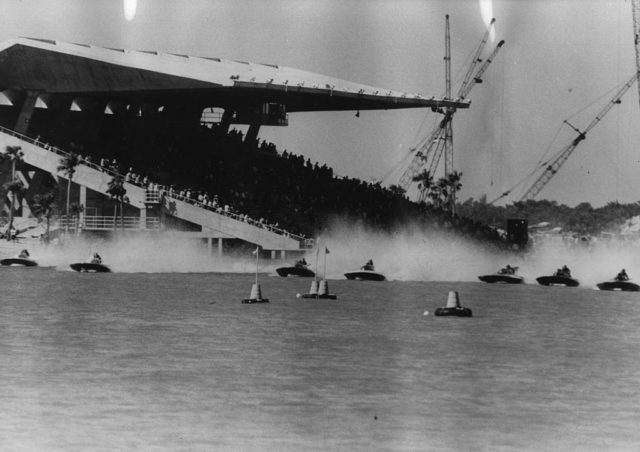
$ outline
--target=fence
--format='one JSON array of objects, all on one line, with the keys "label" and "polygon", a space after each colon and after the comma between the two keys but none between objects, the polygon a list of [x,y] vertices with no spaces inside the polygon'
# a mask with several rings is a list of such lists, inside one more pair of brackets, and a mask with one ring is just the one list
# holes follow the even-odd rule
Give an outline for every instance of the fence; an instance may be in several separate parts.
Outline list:
[{"label": "fence", "polygon": [[66,216],[61,216],[59,223],[61,228],[67,229],[67,224],[69,229],[74,230],[82,229],[83,230],[130,230],[148,230],[155,231],[160,230],[160,221],[158,217],[147,217],[143,224],[140,217],[135,217],[93,216],[84,216],[81,223],[78,217],[70,217],[68,222]]}]

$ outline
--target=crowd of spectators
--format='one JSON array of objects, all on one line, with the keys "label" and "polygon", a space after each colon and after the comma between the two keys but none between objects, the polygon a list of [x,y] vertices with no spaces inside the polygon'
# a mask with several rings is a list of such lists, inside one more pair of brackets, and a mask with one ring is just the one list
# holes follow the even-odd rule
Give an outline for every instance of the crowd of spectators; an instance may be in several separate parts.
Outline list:
[{"label": "crowd of spectators", "polygon": [[350,220],[388,231],[408,222],[422,222],[428,227],[460,231],[476,238],[497,243],[505,242],[496,230],[464,217],[456,216],[429,205],[411,202],[406,197],[380,185],[353,178],[336,176],[331,168],[286,150],[280,151],[274,144],[263,141],[247,143],[242,133],[234,129],[227,131],[218,127],[167,118],[163,116],[127,118],[108,117],[99,123],[79,115],[63,129],[42,129],[43,139],[61,148],[81,153],[85,157],[122,173],[127,180],[143,185],[154,184],[170,196],[191,201],[204,207],[233,214],[254,222],[312,237],[328,228],[335,217]]}]

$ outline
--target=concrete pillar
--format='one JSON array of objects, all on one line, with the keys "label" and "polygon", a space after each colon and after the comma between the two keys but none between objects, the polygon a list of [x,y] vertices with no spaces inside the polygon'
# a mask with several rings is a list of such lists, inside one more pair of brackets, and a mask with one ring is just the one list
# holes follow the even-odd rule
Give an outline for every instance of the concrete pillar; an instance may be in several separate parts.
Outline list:
[{"label": "concrete pillar", "polygon": [[244,142],[247,144],[256,144],[258,135],[260,128],[260,124],[258,123],[254,123],[250,125],[248,130],[246,134]]},{"label": "concrete pillar", "polygon": [[226,133],[228,132],[231,121],[235,112],[232,108],[225,108],[220,122],[218,126],[220,131]]},{"label": "concrete pillar", "polygon": [[222,238],[218,238],[218,256],[222,257],[223,255],[223,240]]},{"label": "concrete pillar", "polygon": [[213,252],[212,250],[213,238],[209,237],[208,239],[207,237],[207,245],[208,253],[210,256]]},{"label": "concrete pillar", "polygon": [[34,91],[28,91],[27,95],[23,103],[14,128],[15,131],[23,135],[26,135],[29,129],[29,125],[35,106],[38,96],[38,92]]},{"label": "concrete pillar", "polygon": [[277,251],[275,250],[271,250],[271,258],[272,260],[276,259],[277,255]]},{"label": "concrete pillar", "polygon": [[146,225],[147,211],[146,207],[142,207],[141,209],[140,207],[140,229],[146,229]]},{"label": "concrete pillar", "polygon": [[286,252],[285,250],[281,250],[280,255],[281,253],[281,260],[286,260]]},{"label": "concrete pillar", "polygon": [[79,189],[80,187],[79,196],[79,204],[84,208],[80,211],[79,216],[79,223],[80,225],[84,225],[85,210],[87,206],[87,190],[86,186],[80,184]]}]

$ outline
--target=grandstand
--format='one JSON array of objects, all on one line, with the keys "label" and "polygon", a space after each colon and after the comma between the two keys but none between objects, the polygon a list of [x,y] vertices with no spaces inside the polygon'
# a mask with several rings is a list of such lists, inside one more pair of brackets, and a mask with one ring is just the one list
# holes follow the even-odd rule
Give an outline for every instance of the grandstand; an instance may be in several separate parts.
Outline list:
[{"label": "grandstand", "polygon": [[[259,178],[243,182],[246,189],[230,188],[219,168],[228,168],[228,157],[235,161],[264,160],[267,155],[279,159],[270,166],[299,171],[298,157],[284,156],[257,139],[261,126],[287,126],[289,112],[416,108],[468,107],[468,103],[447,99],[428,99],[420,95],[382,89],[287,67],[213,58],[105,48],[37,39],[21,38],[0,43],[0,148],[19,145],[24,153],[24,163],[18,167],[18,176],[28,188],[13,207],[6,192],[2,192],[5,213],[12,208],[15,216],[30,216],[34,195],[45,190],[49,178],[54,177],[58,183],[59,229],[108,234],[121,228],[131,232],[157,233],[169,230],[181,235],[202,239],[222,253],[226,243],[250,243],[282,255],[312,246],[313,221],[302,227],[288,211],[292,195],[279,187],[271,190],[279,199],[280,210],[262,208],[266,201],[255,196],[255,190],[269,191],[269,187],[259,186]],[[62,200],[66,198],[67,180],[65,174],[58,171],[60,160],[71,153],[83,156],[71,180],[70,199],[84,208],[73,217],[63,216]],[[109,183],[118,175],[124,180],[126,206],[118,221],[116,201],[108,196]],[[245,136],[230,128],[234,124],[249,125]],[[218,116],[203,123],[203,112],[220,111]],[[2,167],[3,183],[10,178],[6,162]],[[327,174],[315,165],[315,174]],[[309,219],[317,213],[301,212]]]}]

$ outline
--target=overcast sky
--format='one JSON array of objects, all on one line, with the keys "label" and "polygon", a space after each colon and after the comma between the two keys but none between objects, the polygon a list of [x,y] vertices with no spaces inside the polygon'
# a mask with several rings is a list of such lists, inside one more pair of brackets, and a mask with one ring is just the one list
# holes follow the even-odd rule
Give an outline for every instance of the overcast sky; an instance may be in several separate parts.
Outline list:
[{"label": "overcast sky", "polygon": [[[38,37],[110,47],[181,53],[284,65],[388,89],[442,96],[444,92],[444,15],[450,14],[452,42],[452,67],[454,90],[485,30],[479,0],[138,0],[134,18],[125,19],[123,0],[2,0],[2,40],[19,36]],[[454,123],[455,168],[464,173],[461,199],[486,195],[490,201],[522,181],[546,154],[548,158],[575,138],[575,132],[561,125],[564,119],[583,129],[613,96],[615,89],[635,73],[631,0],[482,0],[496,19],[496,41],[487,45],[486,54],[503,38],[507,43],[470,95],[471,109],[458,111]],[[290,115],[288,127],[263,127],[260,136],[285,149],[331,166],[340,174],[376,181],[389,173],[433,126],[438,116],[421,109],[362,112],[358,119],[353,112],[300,113]],[[635,84],[618,105],[596,126],[538,197],[574,205],[585,200],[597,207],[610,201],[633,202],[640,200],[640,107]],[[505,200],[512,203],[531,184],[530,180]],[[385,182],[396,182],[401,172],[395,171]]]}]

